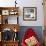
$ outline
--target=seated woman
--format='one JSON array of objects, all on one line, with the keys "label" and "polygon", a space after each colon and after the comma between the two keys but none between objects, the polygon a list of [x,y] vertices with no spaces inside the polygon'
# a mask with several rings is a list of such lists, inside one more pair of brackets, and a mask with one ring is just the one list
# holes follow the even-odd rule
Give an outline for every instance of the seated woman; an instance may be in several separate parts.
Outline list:
[{"label": "seated woman", "polygon": [[34,29],[28,28],[30,29],[26,29],[28,30],[26,31],[21,43],[21,46],[41,46],[40,42],[38,41],[36,33],[32,30]]}]

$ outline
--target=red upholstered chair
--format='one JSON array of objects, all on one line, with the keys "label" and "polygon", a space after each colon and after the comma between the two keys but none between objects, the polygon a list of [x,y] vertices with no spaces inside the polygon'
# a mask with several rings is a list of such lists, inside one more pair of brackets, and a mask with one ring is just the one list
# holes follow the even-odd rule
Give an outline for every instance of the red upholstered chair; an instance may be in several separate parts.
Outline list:
[{"label": "red upholstered chair", "polygon": [[[40,42],[38,41],[36,33],[34,32],[32,28],[28,28],[24,35],[24,37],[22,39],[21,46],[41,46]],[[32,36],[35,38],[36,38],[37,43],[34,45],[27,45],[28,43],[24,42],[28,39],[30,41],[29,39],[31,39],[29,38],[33,39]],[[31,44],[31,43],[30,42],[30,44]]]}]

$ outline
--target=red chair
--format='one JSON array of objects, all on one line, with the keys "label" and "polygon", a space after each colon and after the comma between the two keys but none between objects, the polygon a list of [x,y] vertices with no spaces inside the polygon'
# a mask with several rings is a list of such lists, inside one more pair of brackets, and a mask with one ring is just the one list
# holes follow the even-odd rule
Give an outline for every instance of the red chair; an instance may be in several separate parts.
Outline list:
[{"label": "red chair", "polygon": [[35,46],[41,46],[40,42],[38,41],[36,33],[32,30],[34,29],[28,28],[24,35],[24,37],[22,39],[21,46],[27,46],[26,42],[24,41],[27,39],[33,36],[37,39],[38,42],[37,43]]}]

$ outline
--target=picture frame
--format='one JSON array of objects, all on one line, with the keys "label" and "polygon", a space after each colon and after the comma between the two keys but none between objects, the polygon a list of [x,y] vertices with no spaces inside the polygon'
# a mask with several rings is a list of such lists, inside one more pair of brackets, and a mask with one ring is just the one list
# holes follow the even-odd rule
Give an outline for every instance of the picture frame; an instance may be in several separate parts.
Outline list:
[{"label": "picture frame", "polygon": [[11,15],[16,15],[18,12],[17,11],[13,9],[14,10],[10,10],[9,13]]},{"label": "picture frame", "polygon": [[9,10],[2,10],[2,15],[9,15]]},{"label": "picture frame", "polygon": [[37,19],[37,8],[35,7],[24,7],[23,10],[23,20],[28,21],[36,21]]}]

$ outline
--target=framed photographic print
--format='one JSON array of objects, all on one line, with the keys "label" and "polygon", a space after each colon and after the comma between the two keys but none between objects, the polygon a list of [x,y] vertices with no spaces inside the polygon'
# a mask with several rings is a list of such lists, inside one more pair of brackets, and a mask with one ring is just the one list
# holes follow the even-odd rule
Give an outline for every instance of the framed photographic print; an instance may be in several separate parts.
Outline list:
[{"label": "framed photographic print", "polygon": [[9,14],[12,15],[16,15],[17,13],[17,11],[13,9],[14,10],[10,10]]},{"label": "framed photographic print", "polygon": [[28,21],[36,21],[37,19],[37,8],[35,7],[24,7],[23,10],[23,20]]},{"label": "framed photographic print", "polygon": [[2,15],[9,15],[9,10],[2,10]]}]

